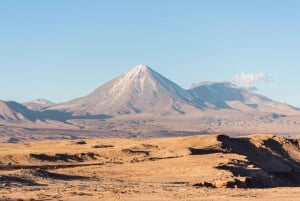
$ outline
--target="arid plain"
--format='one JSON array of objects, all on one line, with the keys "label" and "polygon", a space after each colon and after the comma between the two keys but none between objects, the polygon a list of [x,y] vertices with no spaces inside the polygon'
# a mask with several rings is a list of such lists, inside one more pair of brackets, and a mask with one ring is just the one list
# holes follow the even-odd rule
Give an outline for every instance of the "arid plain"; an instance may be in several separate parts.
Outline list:
[{"label": "arid plain", "polygon": [[27,142],[17,144],[1,144],[0,155],[1,166],[0,177],[1,183],[0,200],[7,200],[158,200],[265,200],[269,201],[280,200],[299,200],[300,172],[299,164],[300,158],[299,149],[299,141],[265,134],[260,134],[233,138],[223,135],[206,135],[186,137],[143,139],[100,139],[70,140]]}]

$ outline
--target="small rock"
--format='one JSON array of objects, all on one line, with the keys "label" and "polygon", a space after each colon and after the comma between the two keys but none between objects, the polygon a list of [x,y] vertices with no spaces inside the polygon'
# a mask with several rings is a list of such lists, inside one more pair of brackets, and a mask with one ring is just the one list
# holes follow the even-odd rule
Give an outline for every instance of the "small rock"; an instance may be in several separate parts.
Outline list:
[{"label": "small rock", "polygon": [[4,166],[7,168],[12,168],[13,165],[12,162],[7,162],[7,164],[6,162]]},{"label": "small rock", "polygon": [[74,142],[79,145],[82,145],[87,144],[84,140],[81,140]]}]

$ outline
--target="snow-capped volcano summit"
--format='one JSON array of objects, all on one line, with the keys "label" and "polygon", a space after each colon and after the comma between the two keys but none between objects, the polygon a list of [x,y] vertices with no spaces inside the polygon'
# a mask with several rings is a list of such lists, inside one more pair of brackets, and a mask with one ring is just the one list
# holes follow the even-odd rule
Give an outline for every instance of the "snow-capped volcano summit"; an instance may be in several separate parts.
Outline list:
[{"label": "snow-capped volcano summit", "polygon": [[149,66],[141,64],[136,66],[130,71],[132,72],[137,71],[138,72],[143,71],[152,70]]},{"label": "snow-capped volcano summit", "polygon": [[188,91],[185,90],[173,82],[161,75],[146,65],[138,65],[131,70],[124,74],[103,85],[87,96],[65,103],[52,107],[51,109],[67,111],[77,115],[84,115],[89,114],[93,115],[104,114],[109,114],[113,115],[118,114],[145,113],[158,113],[162,114],[177,113],[185,113],[185,108],[193,106],[193,98]]}]

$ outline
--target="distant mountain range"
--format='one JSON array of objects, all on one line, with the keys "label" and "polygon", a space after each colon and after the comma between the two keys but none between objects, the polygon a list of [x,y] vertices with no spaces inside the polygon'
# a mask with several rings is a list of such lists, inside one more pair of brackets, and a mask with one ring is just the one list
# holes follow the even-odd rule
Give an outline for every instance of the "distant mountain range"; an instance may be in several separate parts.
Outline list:
[{"label": "distant mountain range", "polygon": [[241,88],[236,87],[234,84],[227,82],[216,83],[212,82],[204,82],[194,85],[191,89],[185,90],[173,82],[147,66],[139,65],[128,72],[106,83],[87,96],[73,100],[64,103],[56,104],[44,99],[38,99],[27,103],[21,104],[11,101],[0,101],[0,118],[6,120],[26,120],[33,121],[37,119],[43,120],[47,119],[58,120],[65,120],[74,118],[78,119],[97,118],[106,115],[113,116],[146,113],[146,114],[171,115],[187,115],[198,111],[227,109],[243,112],[265,112],[285,114],[298,113],[298,109],[287,104],[274,101],[264,96],[253,93]]}]

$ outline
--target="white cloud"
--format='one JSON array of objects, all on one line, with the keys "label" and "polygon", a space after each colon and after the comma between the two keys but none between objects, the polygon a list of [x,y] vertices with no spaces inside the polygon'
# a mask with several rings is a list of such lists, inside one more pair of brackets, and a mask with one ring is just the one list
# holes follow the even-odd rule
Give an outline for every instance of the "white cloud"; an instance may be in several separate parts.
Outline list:
[{"label": "white cloud", "polygon": [[271,74],[261,73],[245,73],[243,72],[238,75],[234,76],[233,81],[234,82],[239,85],[240,85],[245,88],[248,89],[252,90],[256,90],[256,83],[259,82],[268,83],[273,82],[273,77]]}]

